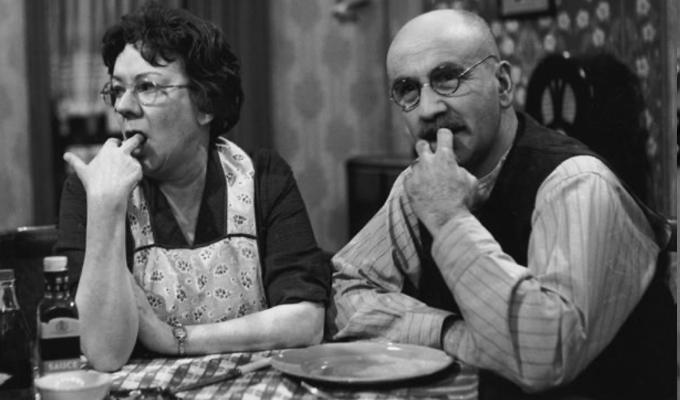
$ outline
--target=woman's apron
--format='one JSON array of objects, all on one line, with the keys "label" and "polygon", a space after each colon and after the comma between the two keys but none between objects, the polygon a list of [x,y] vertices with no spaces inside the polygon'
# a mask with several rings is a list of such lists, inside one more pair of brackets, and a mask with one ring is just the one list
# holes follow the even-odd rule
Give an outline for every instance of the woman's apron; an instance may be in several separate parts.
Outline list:
[{"label": "woman's apron", "polygon": [[219,140],[216,145],[226,181],[225,236],[210,244],[199,247],[168,249],[155,244],[147,202],[140,187],[134,188],[129,201],[127,215],[135,245],[133,261],[133,274],[136,281],[144,290],[150,304],[160,319],[171,324],[179,322],[185,325],[210,323],[228,320],[265,309],[267,305],[263,288],[256,230],[254,200],[254,169],[252,161],[242,149],[227,140]]}]

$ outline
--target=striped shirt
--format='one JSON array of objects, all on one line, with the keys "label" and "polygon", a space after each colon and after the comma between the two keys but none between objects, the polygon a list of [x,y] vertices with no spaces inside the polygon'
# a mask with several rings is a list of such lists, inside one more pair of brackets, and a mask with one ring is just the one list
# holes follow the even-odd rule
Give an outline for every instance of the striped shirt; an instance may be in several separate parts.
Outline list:
[{"label": "striped shirt", "polygon": [[402,293],[407,284],[417,286],[422,272],[418,251],[422,244],[415,215],[403,189],[403,174],[397,179],[385,204],[366,226],[333,259],[335,270],[333,281],[336,315],[331,314],[333,339],[374,337],[441,348],[466,363],[495,372],[513,381],[528,391],[541,390],[571,381],[606,347],[640,299],[652,278],[659,250],[645,216],[614,175],[601,161],[589,156],[575,156],[561,163],[539,187],[532,217],[532,230],[529,240],[528,265],[519,265],[506,253],[472,214],[456,216],[447,222],[434,237],[432,255],[460,309],[463,319],[447,311],[436,309]]}]

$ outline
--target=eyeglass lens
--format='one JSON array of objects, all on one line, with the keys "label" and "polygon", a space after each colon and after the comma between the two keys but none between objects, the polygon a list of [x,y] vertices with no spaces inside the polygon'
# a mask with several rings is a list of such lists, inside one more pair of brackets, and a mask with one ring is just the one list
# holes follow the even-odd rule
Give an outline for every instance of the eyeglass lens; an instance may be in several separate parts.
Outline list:
[{"label": "eyeglass lens", "polygon": [[[453,64],[443,64],[433,69],[429,75],[429,84],[434,91],[439,94],[445,96],[451,96],[459,87],[461,69]],[[392,96],[399,105],[406,108],[410,107],[419,102],[422,86],[420,82],[412,78],[404,78],[394,83],[392,90]]]},{"label": "eyeglass lens", "polygon": [[[156,101],[157,95],[159,90],[159,86],[152,82],[140,82],[135,84],[132,90],[134,94],[141,104],[150,104]],[[110,106],[115,106],[117,102],[125,93],[127,89],[124,85],[108,83],[107,82],[101,92],[102,97],[105,103]]]}]

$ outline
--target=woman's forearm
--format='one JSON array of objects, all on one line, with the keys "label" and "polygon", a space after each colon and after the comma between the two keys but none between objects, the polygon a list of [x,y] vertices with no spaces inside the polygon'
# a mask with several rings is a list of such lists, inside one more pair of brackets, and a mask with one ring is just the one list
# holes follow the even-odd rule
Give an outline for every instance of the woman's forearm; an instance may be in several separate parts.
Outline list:
[{"label": "woman's forearm", "polygon": [[308,302],[299,303],[279,305],[262,311],[224,322],[210,324],[187,326],[188,337],[186,344],[186,350],[188,354],[201,354],[231,351],[249,351],[280,348],[301,347],[320,343],[323,336],[324,316],[324,304]]},{"label": "woman's forearm", "polygon": [[106,207],[88,199],[88,219],[86,231],[86,247],[82,273],[76,295],[76,301],[79,311],[81,326],[81,346],[90,363],[98,370],[114,370],[119,368],[128,360],[136,340],[138,328],[138,318],[136,305],[126,265],[125,248],[125,207]]}]

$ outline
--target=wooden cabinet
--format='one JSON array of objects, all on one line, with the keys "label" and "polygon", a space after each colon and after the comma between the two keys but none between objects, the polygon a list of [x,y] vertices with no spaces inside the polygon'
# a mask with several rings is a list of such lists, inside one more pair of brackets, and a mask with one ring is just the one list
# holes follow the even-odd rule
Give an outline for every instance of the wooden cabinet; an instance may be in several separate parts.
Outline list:
[{"label": "wooden cabinet", "polygon": [[354,236],[373,216],[382,206],[387,198],[394,182],[398,176],[411,162],[412,158],[404,156],[376,155],[356,156],[348,160],[346,165],[347,171],[348,202],[349,208],[348,212],[349,218],[349,233],[350,237]]}]

